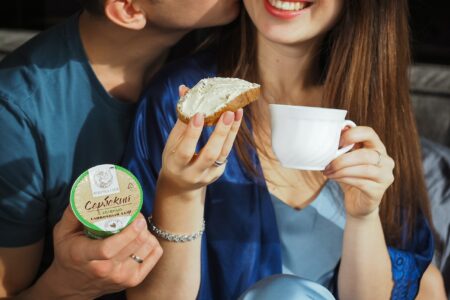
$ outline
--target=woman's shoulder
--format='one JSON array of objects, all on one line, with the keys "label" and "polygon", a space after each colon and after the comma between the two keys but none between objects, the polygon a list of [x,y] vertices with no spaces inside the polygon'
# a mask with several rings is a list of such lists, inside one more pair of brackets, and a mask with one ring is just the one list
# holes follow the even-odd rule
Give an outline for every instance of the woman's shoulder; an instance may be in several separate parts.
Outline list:
[{"label": "woman's shoulder", "polygon": [[179,99],[179,94],[178,89],[181,84],[191,87],[203,78],[215,76],[215,57],[212,52],[200,52],[186,58],[177,60],[167,64],[156,74],[147,87],[141,97],[141,99],[136,111],[133,129],[134,134],[141,140],[152,140],[154,144],[163,136],[167,137],[177,120],[176,105]]},{"label": "woman's shoulder", "polygon": [[199,81],[204,78],[216,76],[216,67],[215,56],[212,51],[202,51],[185,58],[172,61],[164,66],[154,77],[151,81],[149,85],[145,90],[142,97],[144,102],[150,99],[153,101],[157,101],[168,100],[177,101],[179,96],[178,91],[179,86],[183,84],[188,87],[192,87]]}]

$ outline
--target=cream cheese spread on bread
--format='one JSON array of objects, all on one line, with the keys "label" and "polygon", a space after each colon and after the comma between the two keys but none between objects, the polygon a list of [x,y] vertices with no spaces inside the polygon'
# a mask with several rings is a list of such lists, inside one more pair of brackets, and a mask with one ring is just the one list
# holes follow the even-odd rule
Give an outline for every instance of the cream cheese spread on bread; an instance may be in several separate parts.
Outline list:
[{"label": "cream cheese spread on bread", "polygon": [[[206,116],[211,116],[223,110],[244,93],[253,90],[257,90],[259,95],[259,91],[260,85],[236,78],[227,78],[215,77],[203,79],[179,100],[177,108],[178,112],[186,118],[191,118],[197,113],[201,113]],[[257,99],[252,99],[253,101]]]}]

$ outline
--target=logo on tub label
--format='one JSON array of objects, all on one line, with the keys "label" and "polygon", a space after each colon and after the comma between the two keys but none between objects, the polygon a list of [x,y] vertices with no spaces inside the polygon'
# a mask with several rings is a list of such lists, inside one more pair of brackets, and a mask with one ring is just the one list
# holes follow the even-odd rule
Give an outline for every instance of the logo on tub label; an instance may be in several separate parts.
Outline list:
[{"label": "logo on tub label", "polygon": [[99,165],[88,170],[89,175],[90,185],[93,197],[107,196],[108,195],[115,194],[120,192],[117,176],[116,170],[114,165]]}]

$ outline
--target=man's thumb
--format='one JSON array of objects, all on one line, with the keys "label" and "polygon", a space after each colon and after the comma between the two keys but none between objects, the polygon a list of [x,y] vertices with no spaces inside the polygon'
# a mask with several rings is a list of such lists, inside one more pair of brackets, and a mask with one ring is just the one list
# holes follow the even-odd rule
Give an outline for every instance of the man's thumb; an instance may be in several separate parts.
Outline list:
[{"label": "man's thumb", "polygon": [[82,225],[75,216],[72,210],[70,205],[68,205],[68,206],[65,210],[62,217],[58,223],[56,225],[54,231],[54,235],[55,239],[58,237],[62,237],[78,232],[82,230]]}]

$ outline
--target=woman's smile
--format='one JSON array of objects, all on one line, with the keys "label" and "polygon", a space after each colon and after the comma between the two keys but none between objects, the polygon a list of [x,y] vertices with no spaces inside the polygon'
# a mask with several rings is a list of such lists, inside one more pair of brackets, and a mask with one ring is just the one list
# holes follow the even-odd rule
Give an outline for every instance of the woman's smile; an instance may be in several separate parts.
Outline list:
[{"label": "woman's smile", "polygon": [[291,0],[287,1],[273,0],[265,0],[265,7],[269,13],[276,17],[287,19],[292,18],[298,15],[311,6],[314,3],[311,1],[307,1]]}]

